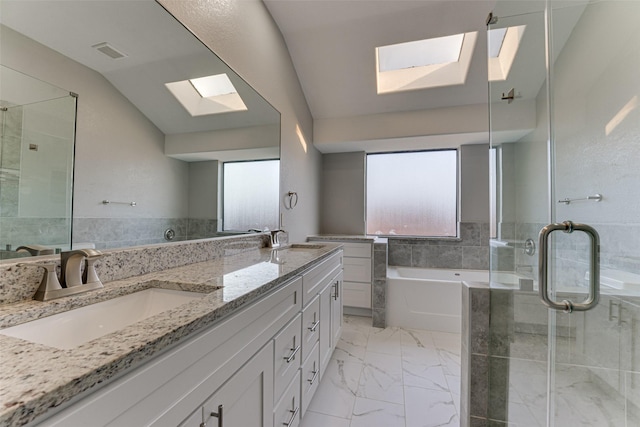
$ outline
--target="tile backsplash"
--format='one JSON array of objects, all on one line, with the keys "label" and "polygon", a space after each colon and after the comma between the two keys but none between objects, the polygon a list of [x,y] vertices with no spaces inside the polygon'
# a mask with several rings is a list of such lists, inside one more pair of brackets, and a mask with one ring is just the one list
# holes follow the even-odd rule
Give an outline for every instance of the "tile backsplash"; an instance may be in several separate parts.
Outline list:
[{"label": "tile backsplash", "polygon": [[[269,237],[263,233],[247,235],[181,242],[120,249],[106,250],[103,257],[95,263],[96,271],[103,282],[118,280],[213,259],[265,247],[269,244]],[[4,261],[0,264],[0,305],[7,304],[31,298],[36,291],[42,278],[42,271],[38,269],[16,266],[19,262],[38,263],[60,263],[60,255],[56,256],[38,257],[30,261],[24,258]]]}]

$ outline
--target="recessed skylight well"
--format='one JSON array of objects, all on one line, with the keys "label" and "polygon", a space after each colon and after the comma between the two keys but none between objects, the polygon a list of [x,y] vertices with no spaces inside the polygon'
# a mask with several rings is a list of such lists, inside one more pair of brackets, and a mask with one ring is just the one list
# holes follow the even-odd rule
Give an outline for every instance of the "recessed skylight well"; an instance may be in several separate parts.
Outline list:
[{"label": "recessed skylight well", "polygon": [[499,81],[506,80],[514,61],[523,35],[526,27],[525,25],[512,27],[492,29],[488,31],[488,72],[490,81]]},{"label": "recessed skylight well", "polygon": [[376,48],[377,72],[377,93],[380,94],[461,84],[465,83],[473,51],[477,37],[477,31],[454,35],[384,46]]},{"label": "recessed skylight well", "polygon": [[192,116],[198,116],[216,114],[238,111],[246,111],[247,108],[239,94],[226,74],[221,74],[174,82],[164,84],[188,112]]}]

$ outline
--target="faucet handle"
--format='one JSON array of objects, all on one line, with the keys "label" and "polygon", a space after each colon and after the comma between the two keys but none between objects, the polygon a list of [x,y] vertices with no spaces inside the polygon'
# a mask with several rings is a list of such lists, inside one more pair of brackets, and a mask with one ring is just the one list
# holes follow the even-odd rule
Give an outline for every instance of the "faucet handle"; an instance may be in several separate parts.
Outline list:
[{"label": "faucet handle", "polygon": [[61,290],[62,287],[58,279],[56,270],[58,266],[54,263],[42,264],[37,264],[19,263],[16,267],[43,268],[45,272],[41,281],[40,285],[33,298],[42,301],[53,291]]},{"label": "faucet handle", "polygon": [[93,250],[95,253],[92,254],[85,257],[85,266],[82,279],[84,284],[102,284],[95,270],[94,262],[96,261],[104,256],[101,252]]}]

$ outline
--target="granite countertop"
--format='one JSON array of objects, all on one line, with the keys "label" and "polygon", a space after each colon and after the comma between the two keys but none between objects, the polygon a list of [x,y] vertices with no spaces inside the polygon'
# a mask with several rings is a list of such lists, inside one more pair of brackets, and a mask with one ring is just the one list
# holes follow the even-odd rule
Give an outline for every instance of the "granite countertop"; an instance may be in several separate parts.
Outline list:
[{"label": "granite countertop", "polygon": [[50,408],[58,406],[99,384],[150,359],[168,347],[186,338],[263,296],[311,266],[339,250],[342,245],[326,243],[319,248],[312,245],[308,248],[277,249],[277,260],[271,249],[255,249],[244,253],[107,283],[103,289],[47,302],[26,301],[0,306],[0,329],[151,287],[187,290],[208,293],[205,296],[69,350],[62,350],[0,334],[0,426],[24,425],[43,414]]},{"label": "granite countertop", "polygon": [[376,236],[360,235],[312,235],[307,238],[308,241],[330,241],[353,242],[360,242],[369,243],[374,242],[376,239],[380,239]]}]

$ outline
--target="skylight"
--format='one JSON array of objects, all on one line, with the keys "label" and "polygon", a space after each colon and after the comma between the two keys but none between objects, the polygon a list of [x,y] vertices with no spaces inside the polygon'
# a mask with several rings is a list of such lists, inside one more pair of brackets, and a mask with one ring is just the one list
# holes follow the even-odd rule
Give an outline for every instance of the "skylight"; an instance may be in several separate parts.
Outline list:
[{"label": "skylight", "polygon": [[507,30],[507,28],[500,28],[494,29],[488,31],[488,39],[489,58],[496,58],[499,56]]},{"label": "skylight", "polygon": [[246,111],[247,108],[239,94],[226,74],[219,74],[210,76],[168,83],[164,84],[188,112],[192,116],[198,116],[216,114],[238,111]]},{"label": "skylight", "polygon": [[378,55],[379,71],[383,72],[395,70],[456,62],[459,60],[462,45],[464,38],[464,34],[456,34],[458,35],[409,42],[380,47],[378,49]]},{"label": "skylight", "polygon": [[489,81],[495,81],[506,80],[515,59],[526,25],[521,26],[493,29],[488,31],[488,53]]},{"label": "skylight", "polygon": [[477,37],[477,32],[472,32],[448,36],[384,46],[376,48],[377,68],[377,93],[379,94],[463,84],[465,83]]}]

